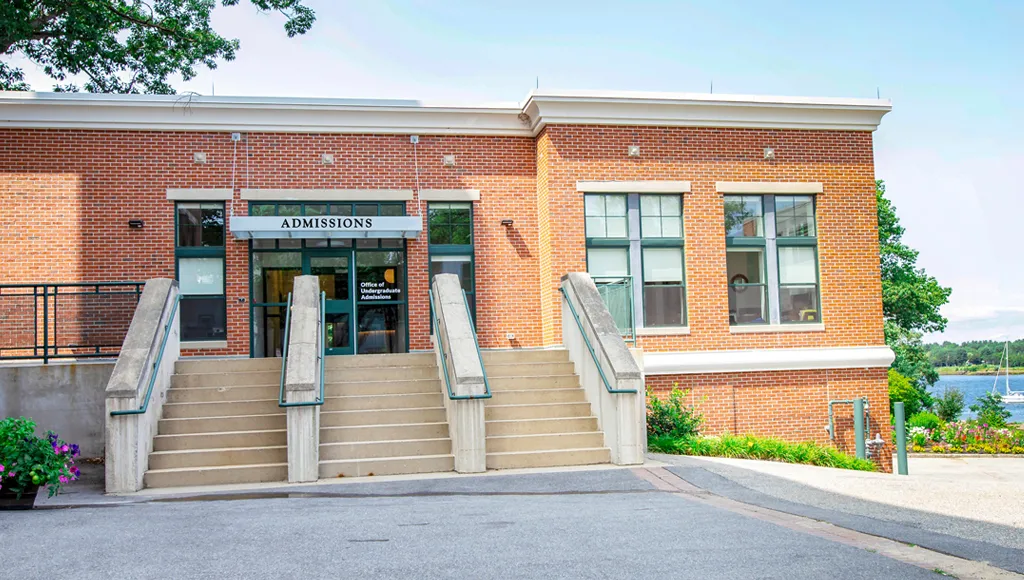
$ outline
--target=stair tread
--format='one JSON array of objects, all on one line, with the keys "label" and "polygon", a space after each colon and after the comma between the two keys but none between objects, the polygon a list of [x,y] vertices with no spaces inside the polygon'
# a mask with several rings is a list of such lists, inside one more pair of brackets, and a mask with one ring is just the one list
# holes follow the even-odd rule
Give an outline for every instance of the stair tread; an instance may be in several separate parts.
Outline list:
[{"label": "stair tread", "polygon": [[269,413],[242,415],[225,415],[217,416],[193,417],[160,418],[160,421],[194,421],[220,419],[230,419],[234,420],[257,417],[280,417],[285,415],[284,408],[278,413]]},{"label": "stair tread", "polygon": [[374,427],[400,427],[425,426],[449,425],[445,420],[440,422],[428,422],[406,423],[395,423],[377,424],[357,425],[335,426],[324,426],[320,428],[321,430],[330,429],[364,429]]},{"label": "stair tread", "polygon": [[504,389],[499,391],[500,394],[511,393],[540,393],[552,391],[582,391],[582,387],[552,387],[548,388],[517,389]]},{"label": "stair tread", "polygon": [[280,467],[288,467],[285,461],[280,463],[241,464],[222,466],[210,466],[192,467],[176,468],[150,469],[145,472],[149,474],[161,473],[179,473],[200,471],[215,470],[247,469],[251,468]]},{"label": "stair tread", "polygon": [[508,439],[531,438],[541,438],[578,435],[586,435],[601,434],[600,430],[596,430],[592,431],[572,431],[552,433],[533,433],[525,434],[503,435],[487,435],[486,440],[495,439]]},{"label": "stair tread", "polygon": [[607,447],[583,447],[581,448],[551,449],[547,450],[519,451],[493,452],[488,452],[486,456],[518,456],[536,454],[545,454],[564,453],[586,451],[608,451],[611,449]]},{"label": "stair tread", "polygon": [[356,441],[336,442],[320,443],[320,446],[356,445],[377,444],[404,443],[411,443],[445,441],[450,441],[450,437],[439,437],[437,438],[400,439],[386,439],[376,440]]},{"label": "stair tread", "polygon": [[176,450],[154,451],[150,453],[151,456],[156,455],[184,454],[221,452],[236,451],[248,451],[268,449],[286,449],[288,445],[274,445],[272,446],[231,447],[217,448],[204,448],[198,449]]},{"label": "stair tread", "polygon": [[259,434],[268,433],[286,433],[287,429],[264,429],[260,430],[244,430],[234,431],[212,432],[190,433],[180,433],[160,434],[156,435],[156,438],[172,438],[201,436],[206,437],[213,437],[221,435]]},{"label": "stair tread", "polygon": [[187,405],[210,404],[221,404],[242,403],[265,402],[279,402],[279,398],[266,398],[262,399],[253,399],[231,400],[203,401],[170,402],[163,403],[166,405]]},{"label": "stair tread", "polygon": [[366,458],[346,459],[322,460],[318,463],[322,464],[320,465],[334,463],[348,463],[372,461],[380,461],[403,460],[437,458],[451,458],[455,456],[452,454],[432,454],[430,455],[394,456]]},{"label": "stair tread", "polygon": [[331,413],[385,413],[399,411],[411,411],[415,410],[432,411],[439,409],[444,409],[443,404],[438,406],[428,407],[406,407],[382,409],[360,409],[338,410],[322,410],[320,414]]},{"label": "stair tread", "polygon": [[[503,407],[545,407],[571,405],[581,405],[585,404],[589,405],[589,402],[585,401],[569,401],[565,402],[530,403],[519,403],[505,404],[491,403],[488,408]],[[492,396],[492,401],[496,400]]]}]

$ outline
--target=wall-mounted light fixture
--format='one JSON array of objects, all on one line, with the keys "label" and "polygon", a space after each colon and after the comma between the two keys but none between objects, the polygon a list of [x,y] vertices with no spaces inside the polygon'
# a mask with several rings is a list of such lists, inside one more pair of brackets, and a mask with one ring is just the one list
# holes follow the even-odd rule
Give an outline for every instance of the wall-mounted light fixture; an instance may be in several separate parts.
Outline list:
[{"label": "wall-mounted light fixture", "polygon": [[329,153],[323,153],[320,158],[321,164],[329,165],[334,163],[334,155]]},{"label": "wall-mounted light fixture", "polygon": [[773,148],[771,147],[765,147],[764,150],[764,159],[769,160],[774,160],[775,158],[775,152]]},{"label": "wall-mounted light fixture", "polygon": [[628,156],[631,157],[639,157],[640,155],[640,150],[639,146],[634,145],[630,145],[628,148]]},{"label": "wall-mounted light fixture", "polygon": [[456,165],[455,155],[451,154],[443,155],[442,162],[445,167],[452,167]]},{"label": "wall-mounted light fixture", "polygon": [[505,227],[512,227],[514,223],[515,222],[511,219],[505,219],[501,220],[500,224]]},{"label": "wall-mounted light fixture", "polygon": [[128,226],[133,229],[139,229],[144,227],[144,221],[140,219],[129,219],[128,222]]},{"label": "wall-mounted light fixture", "polygon": [[205,152],[194,152],[193,159],[195,163],[203,164],[207,163],[207,157]]}]

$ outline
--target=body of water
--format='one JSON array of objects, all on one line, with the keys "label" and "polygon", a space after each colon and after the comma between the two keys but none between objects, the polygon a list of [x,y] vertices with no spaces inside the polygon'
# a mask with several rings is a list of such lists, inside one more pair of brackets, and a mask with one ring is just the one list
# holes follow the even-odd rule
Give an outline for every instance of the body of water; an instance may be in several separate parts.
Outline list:
[{"label": "body of water", "polygon": [[[969,411],[969,406],[974,403],[978,397],[993,389],[994,376],[977,376],[943,375],[930,391],[935,395],[939,395],[947,388],[957,388],[964,394],[966,404],[962,418],[971,418],[975,415]],[[1008,421],[1013,422],[1024,423],[1024,404],[1009,404],[1005,406],[1012,414]],[[1010,389],[1015,390],[1024,390],[1024,375],[1010,375]],[[1000,375],[996,389],[1001,394],[1005,394],[1006,378]]]}]

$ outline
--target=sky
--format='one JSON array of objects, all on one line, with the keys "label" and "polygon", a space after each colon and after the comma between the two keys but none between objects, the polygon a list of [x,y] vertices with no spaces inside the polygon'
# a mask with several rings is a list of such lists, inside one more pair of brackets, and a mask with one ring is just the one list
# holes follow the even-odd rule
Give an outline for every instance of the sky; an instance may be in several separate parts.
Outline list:
[{"label": "sky", "polygon": [[[1024,98],[1024,1],[789,2],[707,0],[703,2],[446,1],[349,0],[306,0],[317,13],[317,22],[307,35],[288,39],[280,15],[259,13],[246,3],[214,11],[214,28],[242,42],[238,57],[175,87],[203,94],[416,99],[449,102],[520,102],[532,88],[705,92],[725,93],[890,98],[894,105],[875,134],[876,176],[884,180],[906,231],[905,242],[920,251],[919,264],[954,292],[942,312],[950,319],[946,332],[927,336],[925,341],[1024,338],[1024,245],[1019,228],[1024,224]],[[17,60],[35,90],[49,90],[53,83],[31,65]]]}]

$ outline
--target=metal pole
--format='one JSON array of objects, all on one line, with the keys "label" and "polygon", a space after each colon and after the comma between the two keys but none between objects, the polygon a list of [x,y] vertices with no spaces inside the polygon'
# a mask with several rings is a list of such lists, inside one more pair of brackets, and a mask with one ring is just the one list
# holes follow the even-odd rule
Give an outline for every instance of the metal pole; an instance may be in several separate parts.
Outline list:
[{"label": "metal pole", "polygon": [[906,436],[905,411],[903,402],[896,402],[894,405],[897,455],[898,474],[903,475],[908,475]]},{"label": "metal pole", "polygon": [[49,324],[48,299],[48,288],[45,284],[43,287],[43,363],[48,364],[49,346],[49,339],[48,328]]},{"label": "metal pole", "polygon": [[862,459],[866,459],[865,442],[864,407],[864,401],[861,397],[854,400],[853,404],[854,408],[854,420],[856,452],[856,457]]}]

